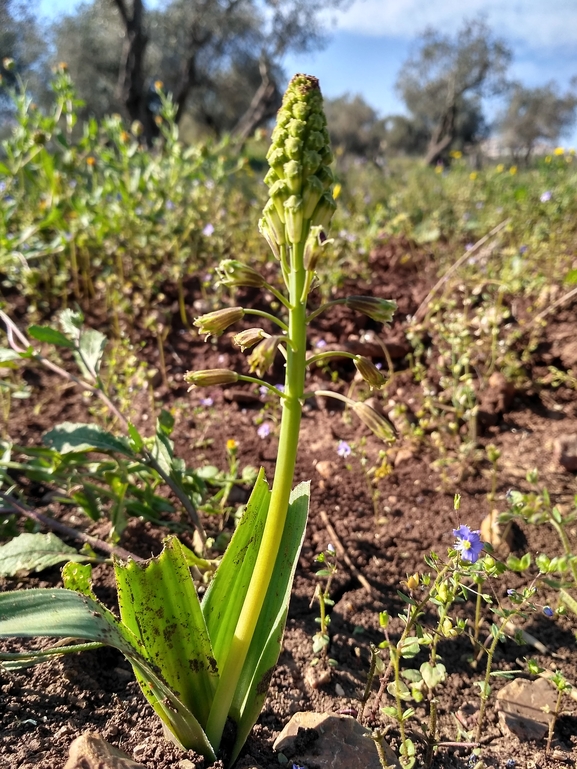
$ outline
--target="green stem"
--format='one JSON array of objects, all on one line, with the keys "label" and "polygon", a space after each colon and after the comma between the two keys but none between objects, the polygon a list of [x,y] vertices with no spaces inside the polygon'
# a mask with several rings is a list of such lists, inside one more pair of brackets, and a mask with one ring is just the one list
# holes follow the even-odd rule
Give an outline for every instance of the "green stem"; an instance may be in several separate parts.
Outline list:
[{"label": "green stem", "polygon": [[218,750],[230,708],[273,572],[285,526],[296,461],[303,399],[306,364],[306,304],[300,300],[306,276],[303,261],[304,241],[292,248],[291,270],[289,274],[289,292],[290,300],[285,388],[277,460],[268,513],[258,554],[251,579],[226,660],[220,672],[220,679],[206,726],[206,734],[214,749]]},{"label": "green stem", "polygon": [[286,332],[288,333],[289,327],[282,321],[278,318],[268,312],[254,309],[244,309],[245,314],[250,314],[265,318],[277,325]]},{"label": "green stem", "polygon": [[307,366],[310,366],[315,363],[319,363],[321,361],[337,357],[343,357],[353,359],[359,358],[355,354],[343,351],[328,351],[323,353],[319,353],[313,356],[307,360]]},{"label": "green stem", "polygon": [[326,303],[322,305],[306,317],[306,322],[309,323],[319,315],[327,309],[333,306],[337,305],[346,304],[348,298],[343,298],[341,299],[333,300]]}]

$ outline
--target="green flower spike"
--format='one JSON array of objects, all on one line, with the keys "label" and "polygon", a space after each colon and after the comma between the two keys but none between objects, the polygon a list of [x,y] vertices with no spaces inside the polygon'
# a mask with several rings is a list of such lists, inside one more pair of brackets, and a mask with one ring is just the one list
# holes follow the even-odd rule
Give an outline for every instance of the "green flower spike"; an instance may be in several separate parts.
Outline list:
[{"label": "green flower spike", "polygon": [[267,156],[271,169],[264,180],[270,188],[270,199],[264,211],[264,217],[268,227],[263,233],[268,241],[274,239],[276,249],[271,245],[274,253],[285,244],[285,238],[291,244],[296,245],[306,241],[311,227],[321,225],[326,232],[336,207],[330,189],[333,182],[333,174],[328,166],[333,160],[319,86],[316,78],[297,74],[289,85],[277,118],[277,125],[272,134],[272,144]]}]

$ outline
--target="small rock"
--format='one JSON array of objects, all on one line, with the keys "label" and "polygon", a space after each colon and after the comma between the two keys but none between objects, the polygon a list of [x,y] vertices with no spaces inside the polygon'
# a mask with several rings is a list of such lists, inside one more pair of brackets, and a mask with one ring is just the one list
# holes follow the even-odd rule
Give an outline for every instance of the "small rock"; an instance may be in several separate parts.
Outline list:
[{"label": "small rock", "polygon": [[340,684],[341,683],[336,683],[335,687],[335,691],[336,695],[340,697],[344,697],[345,696],[345,692],[343,688]]},{"label": "small rock", "polygon": [[577,471],[577,434],[568,434],[557,438],[554,445],[554,455],[559,464],[567,470],[573,472]]},{"label": "small rock", "polygon": [[106,742],[98,733],[88,731],[76,738],[71,744],[69,750],[69,757],[63,769],[147,769],[143,765],[134,761],[126,754]]},{"label": "small rock", "polygon": [[183,759],[179,761],[177,765],[178,769],[196,769],[196,764],[191,761],[192,760],[187,759]]},{"label": "small rock", "polygon": [[396,468],[402,464],[413,459],[414,455],[413,451],[408,448],[400,449],[397,453],[394,460],[394,467]]},{"label": "small rock", "polygon": [[335,465],[332,461],[328,460],[320,460],[315,466],[317,471],[323,479],[328,479],[334,476],[335,472]]},{"label": "small rock", "polygon": [[508,684],[497,693],[497,707],[499,711],[499,718],[504,734],[511,733],[523,741],[534,740],[540,740],[547,734],[556,704],[556,696],[553,688],[543,677],[533,681],[515,680]]},{"label": "small rock", "polygon": [[315,667],[309,667],[305,674],[305,682],[313,689],[317,689],[331,682],[331,670],[329,669],[322,670]]},{"label": "small rock", "polygon": [[508,553],[512,550],[514,535],[511,523],[504,524],[504,526],[498,523],[499,510],[492,510],[483,520],[480,527],[481,536],[482,540],[488,542],[496,549],[501,548]]},{"label": "small rock", "polygon": [[[280,751],[298,765],[314,766],[319,769],[334,769],[338,767],[361,767],[365,769],[381,769],[381,765],[375,745],[370,736],[370,731],[361,725],[351,716],[328,713],[300,712],[294,715],[277,738],[273,746],[275,751]],[[383,746],[387,762],[390,766],[400,769],[400,765],[390,746],[383,740]]]}]

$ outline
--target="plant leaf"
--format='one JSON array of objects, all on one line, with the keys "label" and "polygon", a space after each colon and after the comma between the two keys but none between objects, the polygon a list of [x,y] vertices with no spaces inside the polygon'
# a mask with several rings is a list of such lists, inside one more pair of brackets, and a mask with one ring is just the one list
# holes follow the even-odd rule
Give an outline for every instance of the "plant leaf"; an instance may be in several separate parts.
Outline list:
[{"label": "plant leaf", "polygon": [[116,452],[133,459],[135,458],[126,440],[115,436],[96,425],[90,424],[65,422],[58,425],[44,435],[42,439],[44,443],[62,454],[73,452],[84,452],[94,450],[106,452]]},{"label": "plant leaf", "polygon": [[5,544],[0,546],[0,576],[14,576],[20,573],[39,572],[49,567],[65,561],[84,561],[89,560],[86,556],[78,553],[76,549],[64,543],[53,533],[44,534],[40,533],[22,533]]},{"label": "plant leaf", "polygon": [[310,498],[310,483],[306,482],[296,486],[291,493],[287,520],[273,574],[237,688],[231,708],[230,715],[237,720],[237,735],[231,758],[231,764],[235,761],[259,715],[266,697],[271,677],[280,654],[294,575],[305,534]]},{"label": "plant leaf", "polygon": [[39,341],[74,349],[75,345],[74,342],[67,338],[62,332],[47,326],[31,325],[28,329],[28,334],[33,338]]},{"label": "plant leaf", "polygon": [[177,539],[171,536],[166,542],[162,554],[143,564],[129,560],[125,563],[115,562],[115,566],[120,614],[123,622],[146,648],[146,658],[161,674],[163,680],[173,691],[178,692],[183,703],[201,723],[206,723],[218,681],[218,669],[203,615],[186,559]]},{"label": "plant leaf", "polygon": [[[156,669],[146,660],[140,643],[125,625],[117,621],[104,605],[90,597],[67,589],[56,588],[13,591],[0,594],[0,637],[33,637],[38,636],[79,638],[112,646],[120,650],[130,662],[148,697],[154,698],[156,711],[183,746],[193,748],[214,762],[215,754],[201,726],[176,693],[161,680]],[[44,649],[39,651],[37,662],[45,659]],[[0,653],[0,662],[13,656]],[[30,662],[36,656],[34,652],[29,652],[27,658]],[[81,576],[80,581],[85,583],[85,576]]]},{"label": "plant leaf", "polygon": [[77,358],[77,362],[82,370],[87,369],[89,374],[93,376],[98,374],[101,360],[104,349],[107,342],[106,336],[97,330],[88,328],[82,331],[79,341],[79,349],[80,353]]},{"label": "plant leaf", "polygon": [[441,663],[437,663],[434,665],[427,661],[422,664],[420,668],[420,671],[424,681],[428,688],[432,691],[437,686],[446,680],[446,667]]}]

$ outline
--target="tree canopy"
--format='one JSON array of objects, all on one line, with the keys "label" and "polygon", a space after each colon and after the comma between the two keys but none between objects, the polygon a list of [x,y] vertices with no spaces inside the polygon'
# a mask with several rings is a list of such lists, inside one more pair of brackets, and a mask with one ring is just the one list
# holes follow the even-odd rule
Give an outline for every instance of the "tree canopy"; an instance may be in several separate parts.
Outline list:
[{"label": "tree canopy", "polygon": [[476,19],[466,22],[453,38],[430,28],[417,41],[415,50],[400,70],[396,86],[416,126],[429,136],[425,162],[434,163],[452,146],[462,129],[462,140],[473,140],[485,130],[480,103],[481,98],[502,93],[509,86],[505,75],[512,55],[505,42],[495,37],[491,30],[483,20]]}]

